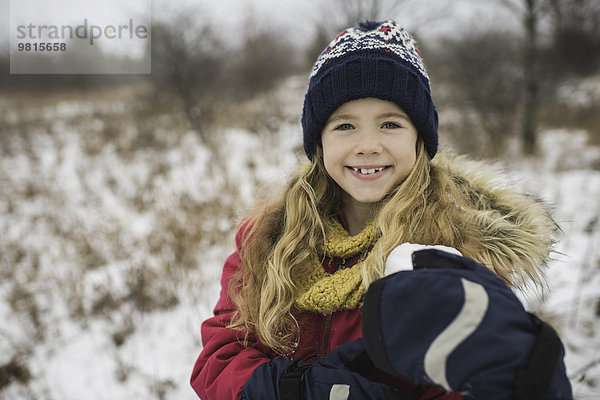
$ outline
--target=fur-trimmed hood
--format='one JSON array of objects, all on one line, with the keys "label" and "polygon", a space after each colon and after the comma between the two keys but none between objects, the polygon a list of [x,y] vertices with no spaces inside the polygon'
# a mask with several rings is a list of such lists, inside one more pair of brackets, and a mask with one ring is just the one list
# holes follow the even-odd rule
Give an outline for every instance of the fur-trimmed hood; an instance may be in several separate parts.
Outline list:
[{"label": "fur-trimmed hood", "polygon": [[[442,192],[448,201],[440,201],[440,207],[451,207],[453,212],[448,215],[463,214],[460,219],[451,222],[452,226],[442,224],[432,229],[428,218],[427,222],[417,222],[424,228],[415,234],[414,239],[424,245],[434,245],[439,244],[453,246],[463,254],[486,266],[512,287],[521,289],[532,284],[541,287],[544,283],[544,272],[554,241],[552,237],[558,227],[545,209],[543,203],[527,195],[519,193],[509,188],[505,177],[490,165],[457,157],[438,155],[432,164],[436,171],[431,175],[450,182]],[[298,309],[311,311],[326,315],[334,311],[357,308],[370,282],[364,273],[374,265],[368,263],[368,257],[356,262],[356,257],[371,249],[371,255],[378,256],[375,243],[379,243],[381,247],[389,245],[380,243],[383,236],[376,221],[370,221],[361,232],[353,236],[334,218],[327,222],[325,243],[319,254],[331,259],[345,260],[354,259],[356,263],[340,269],[333,273],[327,273],[317,257],[314,262],[298,280],[299,294],[295,303]],[[449,237],[435,236],[435,230],[454,230],[458,237],[454,243],[443,243]],[[431,215],[437,219],[447,218],[434,209]],[[433,230],[434,236],[418,236],[425,230]],[[406,237],[396,238],[394,233],[394,240],[406,244]],[[389,254],[386,258],[386,270],[389,259]],[[413,236],[409,235],[408,240],[412,240]],[[397,244],[391,254],[398,248]]]},{"label": "fur-trimmed hood", "polygon": [[465,159],[466,158],[439,154],[431,163],[448,171],[458,185],[462,187],[472,201],[473,208],[472,213],[477,223],[482,229],[483,234],[481,259],[475,260],[491,268],[510,285],[517,288],[523,288],[532,283],[542,287],[545,283],[545,272],[549,258],[555,244],[554,235],[559,228],[543,202],[529,195],[516,192],[508,186],[507,178],[489,164]]}]

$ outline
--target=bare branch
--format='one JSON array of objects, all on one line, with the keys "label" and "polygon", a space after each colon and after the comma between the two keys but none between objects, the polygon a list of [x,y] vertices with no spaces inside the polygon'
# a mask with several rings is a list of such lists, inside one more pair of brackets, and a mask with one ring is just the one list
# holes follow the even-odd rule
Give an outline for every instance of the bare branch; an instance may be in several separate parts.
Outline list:
[{"label": "bare branch", "polygon": [[520,5],[523,3],[518,0],[500,0],[500,3],[503,5],[508,9],[517,15],[521,16],[525,11]]}]

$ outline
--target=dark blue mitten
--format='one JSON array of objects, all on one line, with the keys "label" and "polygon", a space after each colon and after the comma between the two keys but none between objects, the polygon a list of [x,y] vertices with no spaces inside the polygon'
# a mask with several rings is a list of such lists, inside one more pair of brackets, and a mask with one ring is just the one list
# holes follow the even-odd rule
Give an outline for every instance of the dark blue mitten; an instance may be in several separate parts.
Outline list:
[{"label": "dark blue mitten", "polygon": [[309,400],[324,399],[337,400],[356,399],[390,399],[401,398],[399,392],[388,386],[365,378],[361,373],[366,373],[373,365],[368,357],[362,339],[356,340],[339,346],[320,362],[313,364],[305,374],[305,399]]},{"label": "dark blue mitten", "polygon": [[467,398],[491,400],[510,399],[536,399],[543,400],[572,399],[571,389],[563,363],[564,349],[560,340],[552,328],[525,310],[519,300],[503,281],[485,267],[468,258],[436,250],[424,250],[413,253],[413,270],[396,273],[374,282],[368,289],[363,308],[363,336],[366,349],[376,366],[386,372],[406,379],[414,383],[433,383],[449,391],[460,392]]},{"label": "dark blue mitten", "polygon": [[361,338],[337,347],[329,355],[319,362],[308,363],[302,360],[294,360],[284,357],[280,357],[258,366],[250,379],[243,388],[242,399],[309,400],[320,400],[325,399],[336,400],[401,399],[400,394],[394,389],[381,383],[371,381],[363,376],[361,372],[366,372],[371,365]]},{"label": "dark blue mitten", "polygon": [[279,391],[279,381],[286,371],[297,369],[298,363],[304,362],[301,360],[293,360],[287,357],[279,357],[259,365],[253,372],[251,378],[247,381],[242,390],[242,400],[249,400],[272,399],[277,400],[281,399]]}]

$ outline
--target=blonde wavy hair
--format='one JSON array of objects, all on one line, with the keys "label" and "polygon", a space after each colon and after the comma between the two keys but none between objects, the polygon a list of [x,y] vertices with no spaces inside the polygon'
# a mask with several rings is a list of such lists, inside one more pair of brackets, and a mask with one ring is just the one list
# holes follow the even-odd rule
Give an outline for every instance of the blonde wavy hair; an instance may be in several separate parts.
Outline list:
[{"label": "blonde wavy hair", "polygon": [[[316,251],[325,241],[327,221],[340,211],[341,190],[325,170],[321,147],[317,146],[312,162],[291,178],[279,196],[260,207],[246,223],[246,229],[240,252],[242,265],[230,283],[229,293],[237,308],[229,328],[243,330],[247,341],[250,335],[277,354],[291,354],[298,340],[299,328],[294,315],[294,302],[299,293],[295,281],[312,267]],[[473,239],[481,237],[480,227],[474,222],[469,212],[472,206],[468,195],[447,171],[432,164],[427,155],[423,142],[419,139],[417,143],[417,159],[408,177],[376,205],[375,224],[381,233],[381,237],[365,260],[362,272],[364,286],[383,276],[386,260],[390,252],[401,243],[440,244],[456,248],[466,256],[477,259],[483,244]]]}]

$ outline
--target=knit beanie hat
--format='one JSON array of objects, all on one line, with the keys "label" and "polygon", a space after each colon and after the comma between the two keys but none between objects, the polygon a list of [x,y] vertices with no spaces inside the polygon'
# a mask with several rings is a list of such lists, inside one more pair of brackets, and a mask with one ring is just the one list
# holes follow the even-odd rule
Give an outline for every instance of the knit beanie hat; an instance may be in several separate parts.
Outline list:
[{"label": "knit beanie hat", "polygon": [[309,87],[305,96],[302,119],[304,148],[306,154],[311,160],[323,129],[330,115],[342,105],[347,102],[363,98],[371,97],[396,103],[411,119],[424,143],[430,159],[435,156],[438,146],[438,116],[431,95],[429,78],[415,43],[410,34],[391,20],[380,22],[369,21],[361,22],[359,26],[342,31],[319,56],[310,75]]}]

